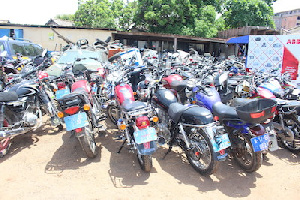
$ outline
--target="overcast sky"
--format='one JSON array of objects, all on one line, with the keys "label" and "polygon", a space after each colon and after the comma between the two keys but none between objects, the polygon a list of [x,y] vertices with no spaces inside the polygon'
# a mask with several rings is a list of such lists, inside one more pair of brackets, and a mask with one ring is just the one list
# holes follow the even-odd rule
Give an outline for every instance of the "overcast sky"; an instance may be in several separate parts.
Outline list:
[{"label": "overcast sky", "polygon": [[[77,9],[77,0],[52,0],[48,1],[40,0],[1,0],[1,4],[0,19],[3,20],[8,20],[12,23],[26,24],[43,25],[50,19],[53,18],[59,14],[74,14]],[[274,4],[273,9],[274,7],[274,13],[289,10],[300,8],[300,0],[278,0]]]}]

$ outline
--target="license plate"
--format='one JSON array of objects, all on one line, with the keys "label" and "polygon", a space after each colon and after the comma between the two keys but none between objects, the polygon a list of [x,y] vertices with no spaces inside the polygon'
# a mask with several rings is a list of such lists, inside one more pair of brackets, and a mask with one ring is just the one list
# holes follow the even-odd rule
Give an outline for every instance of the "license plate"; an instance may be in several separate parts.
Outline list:
[{"label": "license plate", "polygon": [[57,90],[56,93],[56,99],[59,99],[63,97],[64,95],[69,94],[70,94],[70,93],[69,89],[63,89],[61,90]]},{"label": "license plate", "polygon": [[252,146],[254,150],[254,152],[256,152],[260,151],[267,150],[269,146],[269,135],[267,134],[265,134],[260,136],[252,138],[251,137]]},{"label": "license plate", "polygon": [[219,152],[221,150],[228,148],[230,146],[231,146],[230,140],[229,139],[228,134],[224,134],[216,136],[214,141],[212,141],[214,152]]},{"label": "license plate", "polygon": [[157,140],[157,136],[156,131],[155,129],[151,127],[152,128],[148,128],[140,130],[134,132],[135,142],[138,144],[146,143],[152,141]]},{"label": "license plate", "polygon": [[77,128],[81,128],[89,124],[88,122],[87,115],[85,112],[81,112],[83,113],[78,113],[70,116],[64,117],[64,119],[66,126],[66,130],[69,131],[73,130]]}]

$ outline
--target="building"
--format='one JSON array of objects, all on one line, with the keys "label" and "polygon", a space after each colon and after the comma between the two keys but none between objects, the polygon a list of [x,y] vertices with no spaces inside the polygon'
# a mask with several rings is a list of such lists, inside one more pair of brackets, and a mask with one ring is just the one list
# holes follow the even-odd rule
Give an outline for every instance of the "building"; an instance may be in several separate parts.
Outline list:
[{"label": "building", "polygon": [[94,42],[96,38],[98,38],[104,41],[107,37],[111,36],[115,40],[121,41],[124,45],[141,48],[151,48],[159,51],[166,50],[169,52],[180,50],[188,51],[191,47],[199,51],[200,54],[209,53],[214,56],[218,56],[222,55],[229,56],[225,54],[227,52],[225,43],[227,39],[213,38],[204,38],[189,36],[156,33],[140,32],[120,32],[113,29],[108,29],[90,28],[70,26],[70,24],[64,26],[60,25],[59,21],[50,19],[45,25],[27,25],[4,23],[0,24],[0,37],[6,36],[18,38],[24,38],[40,45],[44,48],[46,48],[51,51],[60,51],[67,43],[57,35],[54,31],[58,32],[61,35],[73,42],[75,42],[81,39],[87,39],[90,43]]},{"label": "building", "polygon": [[96,37],[102,40],[105,40],[117,30],[112,29],[87,28],[70,26],[63,26],[31,25],[27,25],[4,23],[0,24],[0,37],[3,37],[5,35],[9,37],[19,38],[23,38],[31,41],[42,46],[42,47],[47,49],[51,51],[60,51],[67,43],[56,34],[51,28],[53,28],[57,32],[71,41],[75,43],[80,39],[87,39],[91,43],[96,41]]},{"label": "building", "polygon": [[64,26],[68,26],[70,27],[75,26],[74,22],[65,20],[57,19],[51,19],[44,25],[47,26],[62,26],[66,27]]},{"label": "building", "polygon": [[288,30],[300,25],[300,8],[297,9],[288,11],[285,11],[277,13],[274,14],[274,19],[277,31],[278,30],[280,30],[285,29],[283,30]]},{"label": "building", "polygon": [[214,38],[205,38],[190,36],[179,35],[169,34],[156,33],[144,32],[117,32],[112,34],[114,39],[119,40],[125,45],[132,46],[139,48],[139,49],[144,48],[148,48],[158,50],[156,51],[161,52],[165,50],[169,52],[175,52],[178,50],[182,50],[188,52],[191,47],[198,51],[200,55],[206,53],[210,53],[211,55],[218,56],[223,52],[225,56],[226,48],[225,44],[226,39]]}]

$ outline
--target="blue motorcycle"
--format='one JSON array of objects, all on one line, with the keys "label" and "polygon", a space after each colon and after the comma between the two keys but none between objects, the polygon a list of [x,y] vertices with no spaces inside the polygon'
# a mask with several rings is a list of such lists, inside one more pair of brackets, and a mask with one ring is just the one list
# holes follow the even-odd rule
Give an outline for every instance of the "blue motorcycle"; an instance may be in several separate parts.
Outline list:
[{"label": "blue motorcycle", "polygon": [[264,128],[260,123],[263,122],[273,115],[276,109],[276,101],[269,99],[256,99],[252,100],[244,99],[239,99],[239,107],[231,107],[222,103],[219,94],[214,86],[198,86],[193,89],[193,99],[198,105],[208,108],[213,114],[215,119],[219,121],[221,125],[223,125],[229,137],[231,143],[230,152],[239,166],[246,172],[254,172],[260,168],[262,160],[262,151],[268,150],[270,139]]}]

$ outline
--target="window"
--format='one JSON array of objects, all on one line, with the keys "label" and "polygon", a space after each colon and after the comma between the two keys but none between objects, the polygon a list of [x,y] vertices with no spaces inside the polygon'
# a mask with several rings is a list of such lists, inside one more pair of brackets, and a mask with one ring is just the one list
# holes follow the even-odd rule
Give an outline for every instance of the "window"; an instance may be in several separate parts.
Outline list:
[{"label": "window", "polygon": [[300,16],[299,17],[298,15],[297,20],[300,20]]}]

